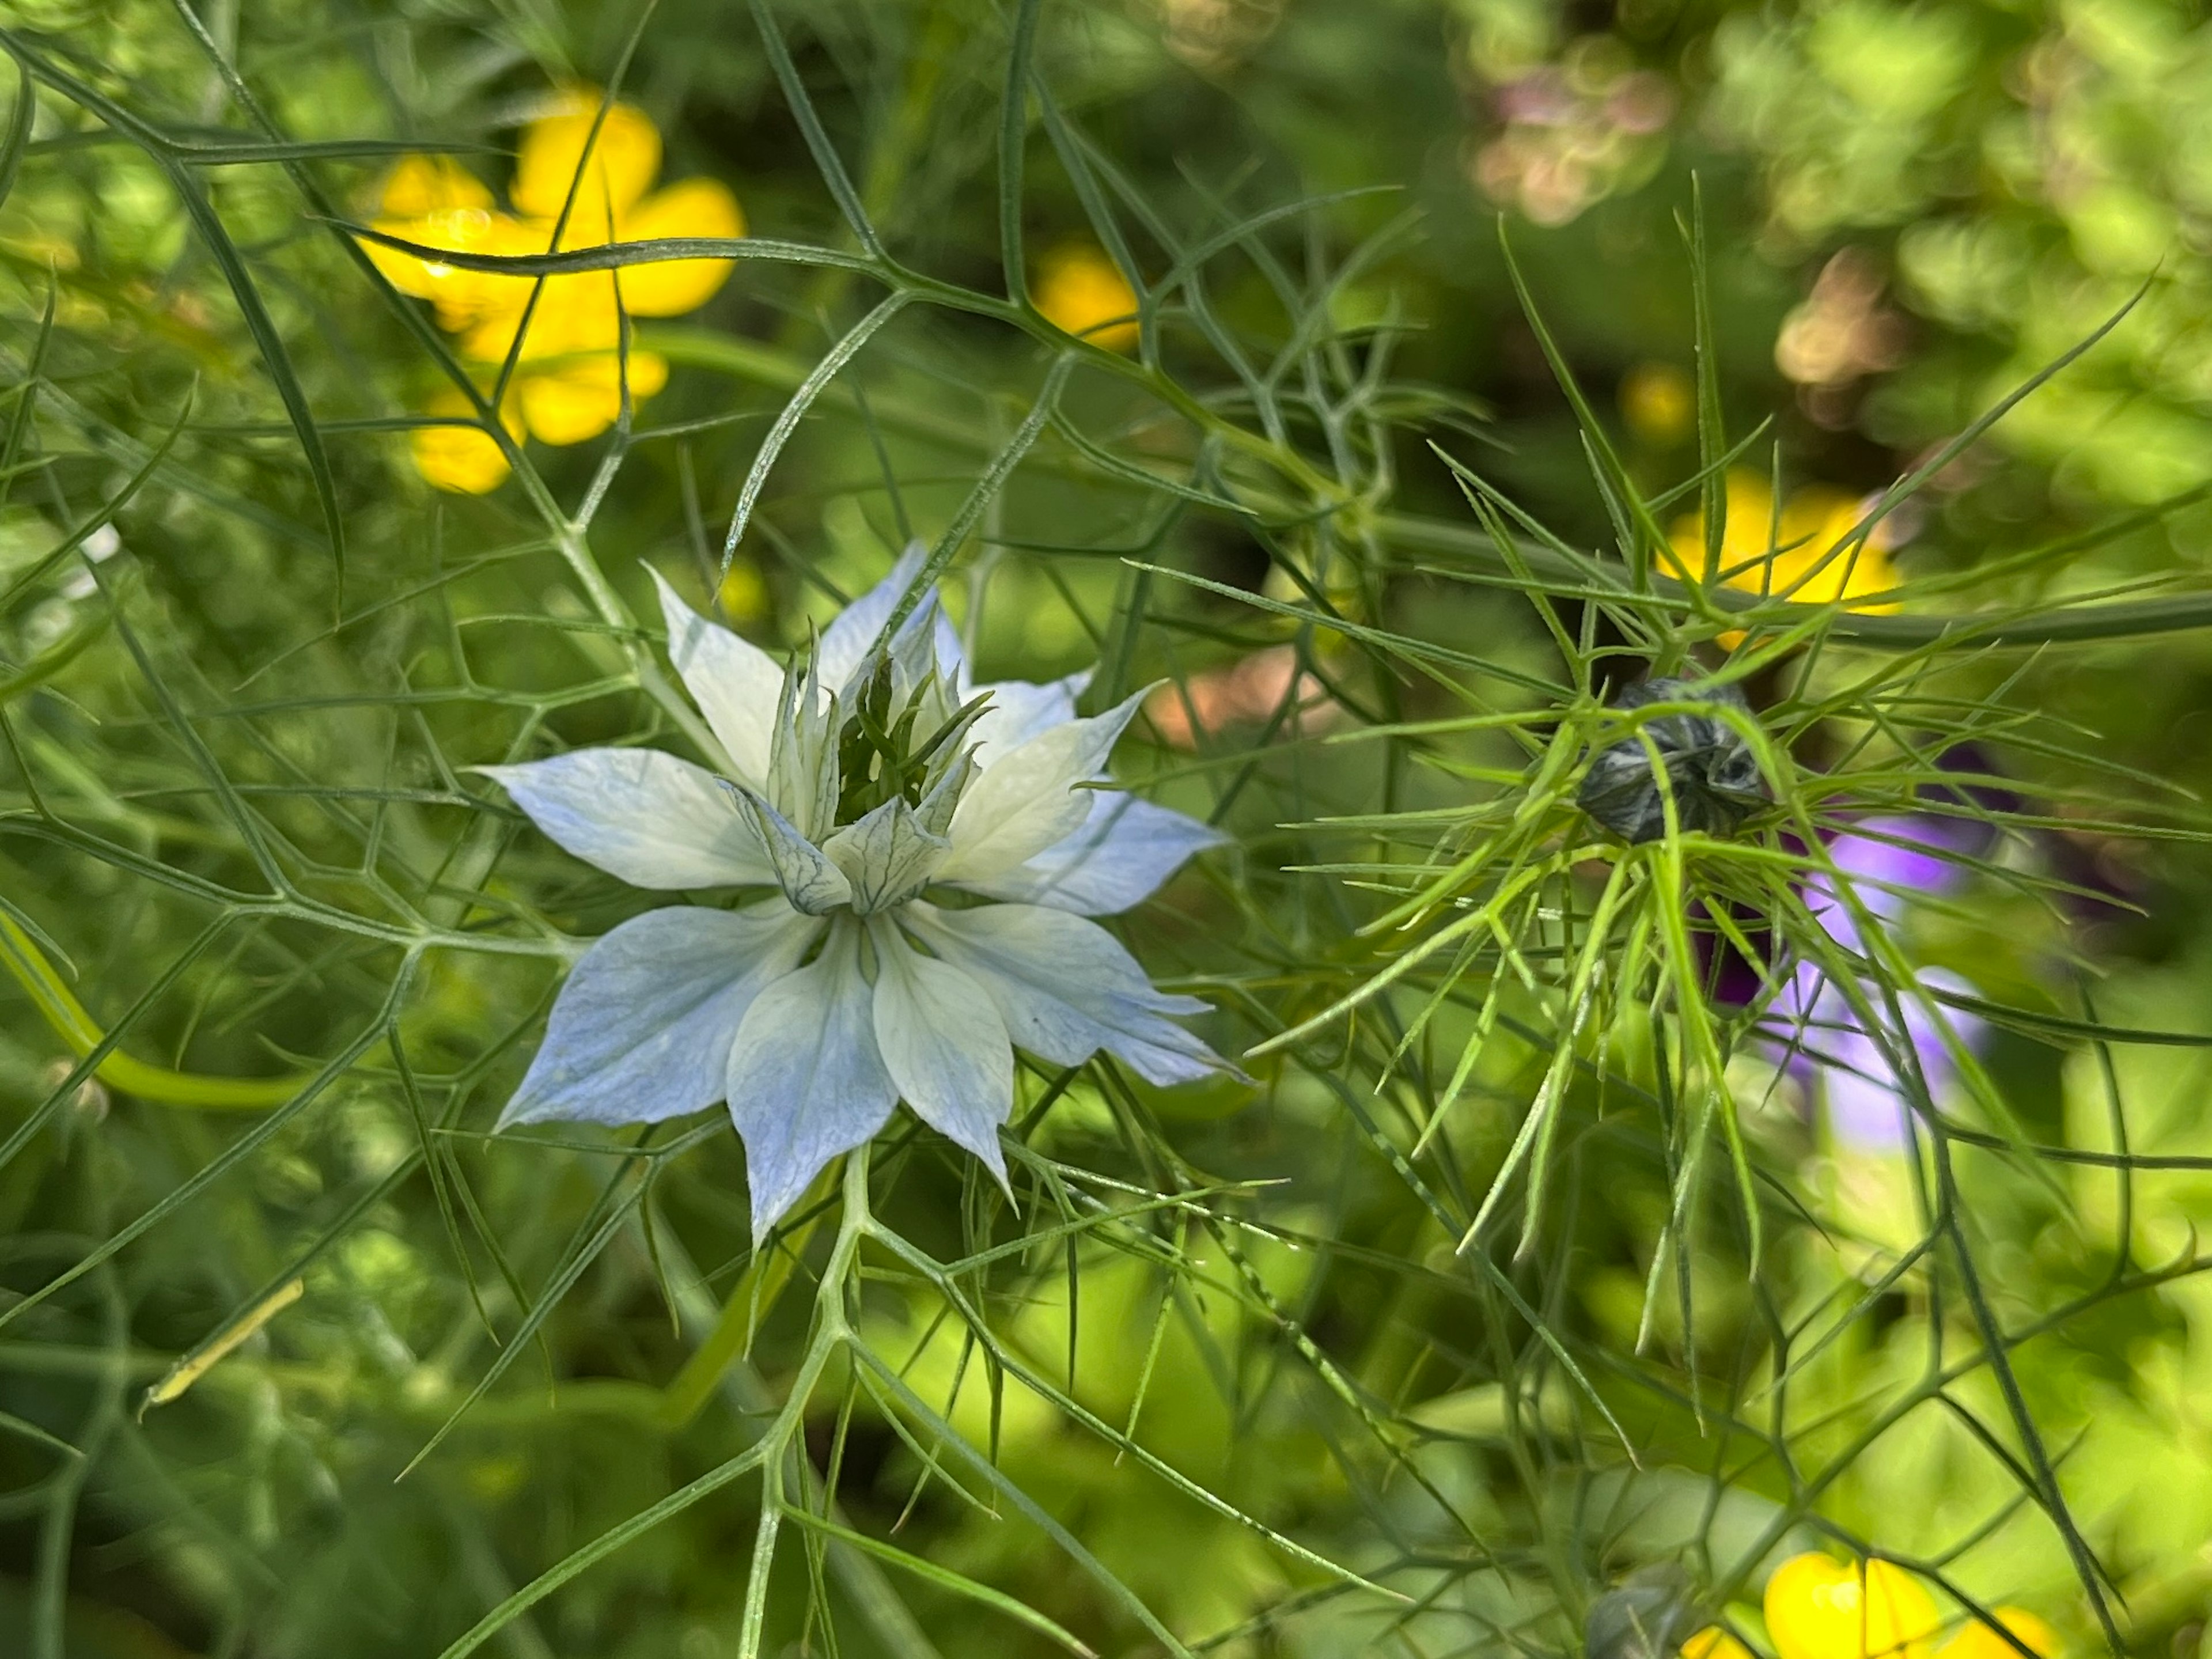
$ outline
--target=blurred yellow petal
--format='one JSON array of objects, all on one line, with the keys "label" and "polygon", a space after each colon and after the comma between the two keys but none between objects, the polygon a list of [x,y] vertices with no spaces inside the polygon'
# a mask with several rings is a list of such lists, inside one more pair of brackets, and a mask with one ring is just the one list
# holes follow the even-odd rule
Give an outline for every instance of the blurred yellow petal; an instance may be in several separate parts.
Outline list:
[{"label": "blurred yellow petal", "polygon": [[[545,279],[534,307],[528,307],[528,326],[520,359],[525,362],[591,351],[612,351],[621,341],[621,317],[613,275],[607,272],[589,272]],[[465,333],[460,346],[465,356],[484,363],[500,362],[506,358],[524,321],[525,305],[488,312]],[[521,296],[526,302],[530,291],[526,285]]]},{"label": "blurred yellow petal", "polygon": [[[1988,1623],[1972,1620],[1938,1650],[1938,1659],[2020,1659],[2018,1650]],[[2043,1659],[2057,1659],[2062,1645],[2056,1632],[2045,1620],[2027,1610],[2008,1606],[1992,1609],[1995,1619],[2023,1644]]]},{"label": "blurred yellow petal", "polygon": [[[653,193],[620,220],[620,235],[624,242],[680,238],[736,239],[746,232],[742,210],[732,192],[717,180],[698,178],[682,181]],[[680,315],[702,306],[726,281],[734,261],[702,258],[667,261],[623,268],[620,280],[623,302],[634,315],[660,317]]]},{"label": "blurred yellow petal", "polygon": [[[496,441],[479,426],[438,425],[416,428],[410,436],[410,446],[417,469],[434,486],[450,492],[473,495],[487,494],[507,477],[510,465]],[[448,386],[429,398],[427,414],[474,417],[473,405],[458,389]],[[520,439],[522,431],[511,403],[502,412],[502,422],[512,436]]]},{"label": "blurred yellow petal", "polygon": [[1694,429],[1697,416],[1695,384],[1685,371],[1670,363],[1647,362],[1634,366],[1624,378],[1619,394],[1620,407],[1631,430],[1644,441],[1662,447],[1675,445]]},{"label": "blurred yellow petal", "polygon": [[1078,243],[1058,246],[1042,258],[1032,298],[1039,313],[1060,328],[1109,349],[1133,350],[1139,338],[1137,296],[1119,268],[1102,252],[1090,244]]},{"label": "blurred yellow petal", "polygon": [[1679,1650],[1682,1659],[1755,1659],[1751,1651],[1740,1639],[1721,1626],[1711,1626],[1699,1630],[1683,1641]]},{"label": "blurred yellow petal", "polygon": [[[1861,600],[1898,585],[1892,552],[1893,539],[1887,520],[1876,526],[1859,547],[1830,559],[1826,556],[1848,538],[1863,517],[1868,502],[1836,490],[1815,488],[1794,495],[1784,514],[1783,543],[1789,550],[1778,556],[1773,586],[1778,592],[1802,583],[1790,597],[1804,603]],[[1897,609],[1895,605],[1855,603],[1849,607],[1855,611],[1887,612]]]},{"label": "blurred yellow petal", "polygon": [[[564,94],[555,112],[530,124],[525,131],[510,195],[518,212],[549,222],[558,218],[574,185],[577,214],[599,216],[595,222],[603,227],[609,207],[617,217],[647,193],[659,169],[661,139],[651,119],[633,106],[618,101],[608,107],[595,139],[592,131],[601,106],[599,94],[580,88]],[[567,246],[589,246],[591,242],[563,238]]]},{"label": "blurred yellow petal", "polygon": [[550,216],[530,221],[540,232],[547,246],[566,251],[600,246],[615,239],[608,204],[603,195],[587,198],[579,197],[562,227],[556,241],[552,234],[558,221]]},{"label": "blurred yellow petal", "polygon": [[768,586],[758,568],[741,557],[733,561],[716,591],[716,601],[725,616],[732,622],[741,625],[756,625],[768,619],[770,609],[770,596]]},{"label": "blurred yellow petal", "polygon": [[[1719,563],[1724,586],[1811,605],[1844,601],[1852,611],[1886,614],[1900,608],[1879,598],[1899,584],[1893,553],[1895,539],[1886,520],[1856,550],[1828,556],[1856,526],[1867,507],[1864,500],[1825,486],[1813,486],[1788,498],[1777,526],[1771,492],[1765,481],[1748,472],[1735,472],[1726,483],[1728,508]],[[1663,568],[1682,580],[1701,581],[1708,565],[1703,514],[1693,514],[1677,521],[1660,556]],[[1731,649],[1745,636],[1738,630],[1718,635],[1720,644]]]},{"label": "blurred yellow petal", "polygon": [[[430,298],[438,292],[438,278],[421,258],[362,238],[361,246],[378,270],[402,294],[418,298]],[[371,228],[381,233],[410,241],[427,241],[422,224],[413,220],[379,219],[371,222]]]},{"label": "blurred yellow petal", "polygon": [[[386,176],[379,189],[373,225],[379,231],[412,241],[463,252],[508,251],[485,246],[502,239],[507,216],[495,212],[490,191],[449,156],[414,155],[403,158]],[[442,312],[465,289],[473,289],[485,279],[369,242],[363,243],[371,259],[399,291],[416,297],[439,299]]]},{"label": "blurred yellow petal", "polygon": [[[530,279],[465,270],[373,243],[363,243],[372,260],[400,292],[434,301],[441,325],[457,331],[483,316],[519,306],[528,295]],[[478,207],[456,207],[408,220],[378,220],[373,228],[423,246],[470,254],[507,257],[539,251],[526,228],[504,214]]]},{"label": "blurred yellow petal", "polygon": [[616,349],[621,339],[623,314],[616,276],[612,271],[594,271],[548,280],[524,356],[536,357]]},{"label": "blurred yellow petal", "polygon": [[1889,1562],[1844,1563],[1816,1553],[1793,1558],[1777,1570],[1766,1587],[1764,1608],[1768,1633],[1778,1659],[1932,1659],[1932,1640],[1941,1626],[1934,1600],[1910,1573]]},{"label": "blurred yellow petal", "polygon": [[[621,413],[623,363],[611,351],[535,370],[520,378],[517,395],[530,432],[541,441],[554,446],[573,445],[595,437],[614,424]],[[654,394],[666,383],[665,362],[653,353],[631,353],[626,365],[629,394],[634,404]]]},{"label": "blurred yellow petal", "polygon": [[452,210],[491,210],[495,202],[490,191],[452,157],[442,155],[410,155],[398,161],[386,175],[379,191],[377,211],[380,217],[411,220]]},{"label": "blurred yellow petal", "polygon": [[[1726,514],[1719,567],[1723,573],[1762,558],[1772,544],[1772,495],[1765,480],[1746,471],[1730,472],[1726,483]],[[1686,580],[1701,580],[1706,566],[1705,523],[1702,511],[1676,520],[1668,547],[1662,550],[1662,561],[1672,573]],[[1728,585],[1758,591],[1760,586],[1759,567],[1755,564],[1727,578]]]}]

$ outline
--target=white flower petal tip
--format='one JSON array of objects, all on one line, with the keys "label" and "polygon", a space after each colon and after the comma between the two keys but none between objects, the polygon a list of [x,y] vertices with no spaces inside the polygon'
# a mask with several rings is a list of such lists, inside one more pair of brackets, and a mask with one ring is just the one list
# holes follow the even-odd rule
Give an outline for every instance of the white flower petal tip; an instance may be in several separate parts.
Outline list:
[{"label": "white flower petal tip", "polygon": [[[1015,681],[997,682],[972,688],[972,692],[985,694],[991,700],[975,727],[975,754],[978,766],[988,766],[994,758],[1056,725],[1076,720],[1076,702],[1092,681],[1093,671],[1085,670],[1055,681],[1042,683]],[[963,702],[971,690],[963,687]]]},{"label": "white flower petal tip", "polygon": [[738,775],[757,785],[766,781],[783,672],[775,660],[732,632],[692,611],[657,569],[648,567],[661,605],[671,662],[706,719]]},{"label": "white flower petal tip", "polygon": [[[822,633],[816,653],[817,673],[823,685],[836,691],[848,684],[873,647],[880,643],[896,647],[900,641],[884,641],[879,637],[893,613],[915,585],[928,557],[928,549],[918,540],[909,543],[890,572],[876,586],[848,604]],[[949,675],[957,674],[962,665],[957,640],[944,620],[933,594],[926,594],[899,629],[902,641],[923,635],[937,644],[939,668]]]},{"label": "white flower petal tip", "polygon": [[1089,816],[1093,792],[1082,787],[1102,778],[1113,746],[1138,710],[1142,692],[1100,715],[1054,725],[998,756],[983,769],[963,797],[951,823],[952,849],[939,873],[944,880],[969,883],[995,878],[1049,848],[1081,827]]}]

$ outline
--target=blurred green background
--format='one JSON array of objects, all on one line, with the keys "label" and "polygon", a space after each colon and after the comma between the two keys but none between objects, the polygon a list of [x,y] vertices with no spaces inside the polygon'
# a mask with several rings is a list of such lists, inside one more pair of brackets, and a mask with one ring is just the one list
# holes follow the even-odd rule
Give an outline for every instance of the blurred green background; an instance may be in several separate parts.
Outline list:
[{"label": "blurred green background", "polygon": [[[534,1045],[556,965],[526,951],[410,957],[416,925],[521,938],[604,933],[638,901],[485,804],[465,770],[547,741],[653,738],[663,723],[635,690],[643,636],[609,623],[521,481],[435,489],[410,446],[442,386],[427,309],[379,292],[334,226],[368,221],[390,167],[416,148],[452,155],[495,196],[548,90],[613,78],[665,142],[661,182],[717,179],[754,236],[851,246],[745,8],[722,0],[6,0],[0,42],[25,70],[0,209],[0,895],[16,975],[0,987],[0,1653],[38,1657],[431,1656],[555,1563],[711,1468],[757,1434],[805,1336],[804,1294],[769,1299],[750,1361],[689,1422],[663,1395],[733,1285],[749,1283],[742,1156],[733,1136],[622,1157],[482,1138]],[[1990,590],[2008,605],[2200,584],[2212,548],[2212,33],[2202,7],[2146,1],[1716,5],[1626,0],[1056,0],[1042,9],[1041,76],[1158,278],[1183,246],[1221,234],[1159,372],[1224,419],[1266,429],[1224,342],[1289,392],[1277,442],[1343,452],[1377,509],[1473,527],[1432,441],[1577,548],[1611,540],[1575,422],[1499,252],[1500,217],[1545,321],[1630,474],[1654,491],[1698,466],[1692,281],[1685,230],[1701,210],[1719,391],[1744,466],[1856,498],[1911,471],[2008,391],[2133,306],[2112,333],[1929,481],[1892,526],[1910,580],[2141,515],[2128,531]],[[833,1379],[803,1438],[807,1467],[838,1470],[836,1523],[995,1588],[1103,1652],[1166,1651],[1101,1581],[1068,1565],[1024,1493],[1194,1651],[1301,1655],[1575,1651],[1588,1601],[1633,1565],[1684,1557],[1756,1638],[1753,1540],[1851,1538],[2105,1642],[1980,1370],[1925,1380],[1935,1337],[1972,1328],[1956,1302],[1888,1269],[1921,1234],[1903,1158],[1835,1146],[1817,1113],[1746,1109],[1775,1206],[1765,1257],[1717,1220],[1687,1336],[1678,1310],[1639,1331],[1670,1176],[1604,1070],[1650,1082],[1626,1017],[1575,1085],[1563,1216],[1540,1261],[1472,1273],[1453,1248],[1552,1058],[1534,993],[1486,1053],[1432,1186],[1407,1178],[1421,1115],[1474,1025],[1464,1008],[1383,1088],[1387,1024],[1255,1063],[1255,1085],[1157,1092],[1089,1079],[1048,1102],[1032,1145],[1069,1166],[1148,1190],[1243,1183],[1231,1197],[1125,1229],[1054,1235],[1048,1194],[1015,1215],[927,1138],[908,1134],[883,1213],[941,1260],[963,1259],[1003,1342],[1222,1504],[1209,1509],[1035,1392],[1008,1382],[888,1263],[866,1299],[866,1336],[978,1448],[983,1467]],[[1407,813],[1398,847],[1519,756],[1474,743],[1434,767],[1347,733],[1457,706],[1310,624],[1135,569],[1133,560],[1285,604],[1322,595],[1348,628],[1443,645],[1537,684],[1559,672],[1542,629],[1502,591],[1430,579],[1415,542],[1271,550],[1234,519],[1091,470],[1057,428],[946,586],[988,673],[1041,678],[1104,663],[1097,696],[1174,681],[1119,763],[1157,798],[1220,821],[1239,838],[1126,921],[1149,969],[1218,1004],[1205,1031],[1226,1054],[1326,1007],[1378,949],[1358,882],[1305,868],[1372,856],[1331,820]],[[1984,1057],[2027,1139],[2168,1160],[2130,1182],[2094,1163],[1961,1166],[1991,1302],[2130,1652],[2190,1659],[2212,1651],[2212,1302],[2197,1272],[2212,1182],[2203,1048],[1998,1034]],[[639,407],[588,538],[606,580],[649,616],[642,563],[757,639],[799,646],[911,533],[935,533],[1028,408],[1034,339],[959,306],[916,306],[799,428],[726,578],[721,527],[791,389],[876,296],[838,271],[748,261],[701,308],[640,323],[633,343],[669,368]],[[1942,696],[2017,712],[1982,762],[2020,781],[2042,884],[1983,880],[1911,921],[1915,948],[1984,996],[2118,1027],[2212,1032],[2212,874],[2192,813],[2211,778],[2212,647],[2186,630],[2007,654],[1947,669]],[[981,0],[817,0],[776,9],[793,70],[885,240],[910,270],[998,295],[996,174],[1011,10]],[[741,1652],[754,1488],[741,1482],[678,1514],[503,1626],[489,1651],[714,1659]],[[1053,1637],[823,1530],[787,1542],[761,1652],[985,1655],[1057,1651]],[[40,1014],[39,963],[143,1064],[233,1079],[349,1065],[296,1111],[217,1112],[82,1068]],[[1148,387],[1079,376],[1070,421],[1118,453],[1190,459]],[[1036,113],[1018,216],[1030,247],[1089,248],[1086,207]],[[294,1279],[304,1293],[150,1409],[147,1387]],[[1798,1375],[1787,1416],[1759,1383],[1771,1341],[1856,1309]],[[606,439],[528,447],[536,477],[573,513]],[[1383,388],[1345,433],[1297,398],[1303,375]],[[327,458],[312,461],[270,368],[273,340]],[[1413,1599],[1353,1592],[1258,1526]],[[1285,718],[1309,668],[1341,705]]]}]

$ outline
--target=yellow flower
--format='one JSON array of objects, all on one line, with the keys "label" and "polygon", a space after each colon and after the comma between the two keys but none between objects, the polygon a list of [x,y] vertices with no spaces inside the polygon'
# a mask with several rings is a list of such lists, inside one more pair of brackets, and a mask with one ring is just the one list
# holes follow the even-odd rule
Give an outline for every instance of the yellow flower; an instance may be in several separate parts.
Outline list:
[{"label": "yellow flower", "polygon": [[[580,88],[559,94],[549,112],[526,127],[510,193],[514,213],[500,211],[488,190],[449,157],[408,156],[391,171],[381,191],[374,228],[427,246],[507,257],[673,238],[735,239],[745,232],[737,200],[719,181],[696,178],[651,191],[660,163],[661,138],[648,118],[629,104],[614,103],[599,117],[599,94]],[[582,442],[607,429],[620,416],[625,379],[633,402],[651,396],[666,383],[666,362],[650,352],[621,353],[623,316],[675,316],[702,305],[725,283],[734,262],[714,258],[681,259],[544,279],[470,271],[371,244],[370,258],[401,292],[432,300],[440,325],[459,337],[459,354],[491,376],[512,353],[517,362],[501,422],[553,446]],[[474,494],[493,489],[507,473],[506,460],[488,434],[449,427],[418,428],[413,447],[419,469],[438,487]],[[449,389],[431,412],[465,412],[466,400]]]},{"label": "yellow flower", "polygon": [[[526,129],[511,193],[514,207],[544,237],[549,249],[565,203],[569,213],[557,245],[563,251],[620,243],[678,238],[737,239],[745,233],[742,210],[728,189],[711,179],[690,179],[647,194],[659,170],[662,142],[651,120],[631,105],[610,105],[595,138],[592,135],[602,99],[594,90],[578,88],[562,94],[549,112]],[[541,308],[568,283],[580,285],[562,303],[612,309],[617,282],[622,309],[633,316],[670,317],[696,309],[721,288],[734,264],[725,258],[659,261],[621,270],[550,279]]]},{"label": "yellow flower", "polygon": [[[1859,548],[1826,559],[1864,516],[1865,501],[1826,486],[1811,486],[1791,495],[1784,504],[1777,535],[1771,489],[1758,475],[1738,471],[1727,480],[1727,514],[1718,571],[1726,586],[1813,604],[1843,600],[1850,611],[1888,613],[1899,608],[1877,598],[1898,585],[1893,553],[1895,544],[1887,520],[1876,526]],[[1674,574],[1686,581],[1702,580],[1706,563],[1705,529],[1701,512],[1679,520],[1662,559]]]},{"label": "yellow flower", "polygon": [[1086,242],[1065,243],[1048,252],[1042,260],[1032,297],[1038,312],[1056,326],[1109,349],[1127,351],[1134,348],[1139,337],[1137,295],[1118,266],[1096,246]]},{"label": "yellow flower", "polygon": [[1741,1640],[1721,1626],[1709,1626],[1699,1630],[1683,1641],[1679,1650],[1682,1659],[1754,1659],[1753,1653]]},{"label": "yellow flower", "polygon": [[[1938,1650],[1937,1659],[2019,1659],[2019,1651],[1988,1623],[1972,1620]],[[2057,1659],[2062,1643],[2050,1624],[2031,1612],[2008,1606],[1992,1609],[1993,1617],[2024,1645],[2044,1659]]]},{"label": "yellow flower", "polygon": [[[1771,489],[1764,479],[1747,471],[1735,471],[1726,480],[1728,509],[1717,572],[1724,586],[1812,605],[1840,601],[1851,611],[1887,614],[1900,607],[1880,598],[1898,585],[1893,554],[1896,539],[1887,519],[1876,526],[1857,548],[1827,556],[1854,530],[1865,511],[1865,501],[1826,486],[1808,487],[1788,498],[1777,526]],[[1702,512],[1678,520],[1660,560],[1671,574],[1686,582],[1702,582],[1708,558]],[[1733,650],[1746,637],[1742,630],[1728,630],[1717,635],[1722,647]]]},{"label": "yellow flower", "polygon": [[620,416],[625,375],[632,404],[654,394],[666,384],[666,362],[654,354],[633,351],[625,361],[614,352],[599,351],[517,375],[516,397],[524,422],[532,435],[552,446],[583,443],[610,428]]},{"label": "yellow flower", "polygon": [[[498,444],[481,426],[440,424],[416,428],[410,444],[418,470],[435,487],[456,493],[477,495],[487,493],[502,482],[511,469]],[[432,395],[428,415],[474,418],[474,409],[459,388],[448,386]],[[518,441],[523,434],[511,397],[502,410],[502,423]]]},{"label": "yellow flower", "polygon": [[[542,251],[529,246],[525,228],[495,208],[490,191],[449,156],[407,156],[394,167],[384,183],[373,228],[405,240],[470,254],[510,256]],[[529,280],[458,269],[371,242],[364,245],[371,261],[401,293],[433,301],[441,326],[457,331],[509,301],[519,307],[527,297]]]},{"label": "yellow flower", "polygon": [[1806,1553],[1787,1561],[1772,1574],[1765,1593],[1764,1610],[1769,1637],[1778,1659],[1932,1659],[1934,1640],[1941,1623],[1933,1599],[1911,1574],[1890,1562],[1842,1563],[1821,1553]]}]

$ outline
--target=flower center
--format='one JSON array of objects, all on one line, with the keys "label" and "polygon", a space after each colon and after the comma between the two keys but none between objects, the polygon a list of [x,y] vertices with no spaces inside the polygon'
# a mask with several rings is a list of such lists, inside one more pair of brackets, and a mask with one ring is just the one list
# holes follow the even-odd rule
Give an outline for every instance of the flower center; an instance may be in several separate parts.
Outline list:
[{"label": "flower center", "polygon": [[891,659],[885,653],[853,697],[837,736],[839,793],[835,821],[839,825],[854,823],[886,802],[902,798],[916,808],[963,750],[963,739],[988,702],[988,692],[954,709],[942,682],[933,673],[902,697],[896,685]]}]

